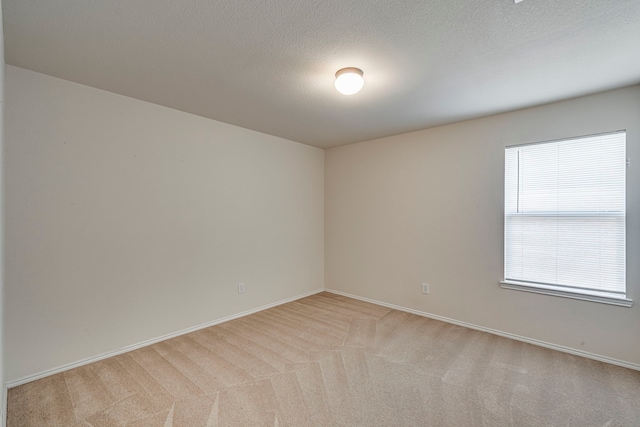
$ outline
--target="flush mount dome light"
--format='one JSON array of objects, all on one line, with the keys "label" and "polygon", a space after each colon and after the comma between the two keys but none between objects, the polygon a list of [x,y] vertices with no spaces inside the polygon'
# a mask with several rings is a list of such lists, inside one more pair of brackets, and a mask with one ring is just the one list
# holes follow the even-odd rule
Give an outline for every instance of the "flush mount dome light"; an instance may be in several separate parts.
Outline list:
[{"label": "flush mount dome light", "polygon": [[335,88],[341,93],[345,95],[351,95],[360,91],[364,84],[363,71],[357,68],[351,67],[339,69],[336,73]]}]

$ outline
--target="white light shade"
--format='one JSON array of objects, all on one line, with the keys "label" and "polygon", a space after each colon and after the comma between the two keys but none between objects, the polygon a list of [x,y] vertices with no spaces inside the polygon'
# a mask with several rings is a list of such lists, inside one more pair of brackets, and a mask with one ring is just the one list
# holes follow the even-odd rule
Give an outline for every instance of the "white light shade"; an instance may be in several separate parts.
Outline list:
[{"label": "white light shade", "polygon": [[348,68],[344,68],[336,72],[335,88],[341,93],[345,95],[351,95],[360,91],[364,84],[363,71],[357,68],[350,67]]}]

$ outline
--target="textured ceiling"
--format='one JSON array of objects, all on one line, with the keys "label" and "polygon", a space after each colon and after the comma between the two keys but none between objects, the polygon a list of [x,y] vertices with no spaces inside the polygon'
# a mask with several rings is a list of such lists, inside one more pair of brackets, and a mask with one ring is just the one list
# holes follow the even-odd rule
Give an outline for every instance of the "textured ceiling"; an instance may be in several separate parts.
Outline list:
[{"label": "textured ceiling", "polygon": [[[640,0],[526,0],[515,5],[513,0],[179,0],[3,0],[6,63],[318,147],[331,147],[573,97],[640,82]],[[366,83],[361,93],[348,97],[337,93],[333,87],[334,72],[349,65],[364,69]]]}]

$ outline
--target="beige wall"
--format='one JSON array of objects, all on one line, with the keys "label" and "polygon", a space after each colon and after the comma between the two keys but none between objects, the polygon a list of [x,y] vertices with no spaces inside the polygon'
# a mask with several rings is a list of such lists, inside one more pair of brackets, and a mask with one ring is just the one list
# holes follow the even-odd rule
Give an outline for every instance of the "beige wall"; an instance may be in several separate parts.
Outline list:
[{"label": "beige wall", "polygon": [[[6,221],[7,288],[6,377],[10,381],[247,310],[324,288],[323,254],[324,152],[315,148],[9,66],[7,70],[6,101]],[[238,282],[246,283],[246,294],[238,295]]]},{"label": "beige wall", "polygon": [[2,2],[0,1],[0,194],[0,234],[0,383],[1,387],[0,396],[0,426],[6,426],[6,394],[4,362],[5,364],[4,325],[5,299],[4,295],[5,291],[4,280],[5,275],[4,270],[4,224],[5,220],[4,209],[4,129],[4,82],[5,78],[4,47],[2,9]]},{"label": "beige wall", "polygon": [[[640,364],[640,141],[640,86],[592,96],[332,149],[325,153],[325,284],[327,288],[541,341],[634,364]],[[627,153],[631,161],[627,177],[628,193],[627,276],[628,295],[636,301],[632,309],[503,289],[497,284],[503,277],[503,164],[504,146],[611,131],[627,129]],[[420,288],[422,281],[431,284],[431,294],[423,295]]]}]

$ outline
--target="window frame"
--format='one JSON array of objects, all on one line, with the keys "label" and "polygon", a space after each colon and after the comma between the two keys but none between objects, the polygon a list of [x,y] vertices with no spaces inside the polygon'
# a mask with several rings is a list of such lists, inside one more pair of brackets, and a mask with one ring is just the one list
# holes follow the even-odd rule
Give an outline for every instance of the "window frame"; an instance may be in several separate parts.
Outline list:
[{"label": "window frame", "polygon": [[[507,261],[507,223],[508,219],[507,204],[507,150],[522,146],[558,143],[579,139],[624,133],[626,142],[626,130],[619,130],[609,132],[530,143],[505,146],[503,162],[504,171],[503,175],[504,193],[502,198],[503,208],[503,278],[500,282],[501,288],[575,299],[626,307],[631,307],[634,301],[627,297],[627,285],[625,281],[625,294],[578,287],[510,279],[506,279]],[[584,215],[592,218],[596,214],[567,212],[563,215],[558,212],[554,212],[554,216],[569,216]],[[611,216],[622,215],[626,224],[626,207],[624,213],[612,213]],[[624,191],[627,192],[627,174],[625,171],[624,184]],[[542,213],[531,213],[525,215],[536,216],[545,215]],[[628,232],[625,226],[625,234]],[[628,167],[628,158],[626,162]]]}]

